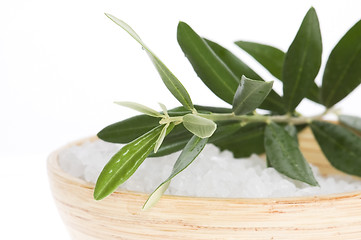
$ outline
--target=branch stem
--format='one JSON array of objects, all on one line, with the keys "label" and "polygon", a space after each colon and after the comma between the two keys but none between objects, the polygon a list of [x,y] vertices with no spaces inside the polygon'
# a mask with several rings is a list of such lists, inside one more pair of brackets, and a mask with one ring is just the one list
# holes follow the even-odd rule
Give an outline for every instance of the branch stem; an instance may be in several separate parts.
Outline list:
[{"label": "branch stem", "polygon": [[310,117],[306,117],[302,116],[294,117],[288,114],[284,115],[271,116],[257,115],[236,115],[232,113],[226,114],[219,113],[203,114],[198,114],[199,116],[215,121],[231,121],[233,120],[242,122],[246,123],[255,122],[264,122],[269,123],[267,122],[287,123],[295,125],[307,124],[315,120],[321,119],[327,112],[325,111],[324,113],[314,116]]},{"label": "branch stem", "polygon": [[[255,122],[263,122],[267,123],[272,122],[282,123],[286,123],[294,125],[308,124],[314,120],[319,120],[331,110],[327,109],[324,112],[318,115],[308,117],[302,116],[293,116],[289,114],[282,115],[268,116],[256,114],[254,115],[236,115],[233,113],[209,113],[205,114],[203,113],[193,112],[193,114],[197,115],[204,118],[217,122],[218,121],[238,121],[245,124]],[[164,116],[160,123],[161,124],[165,124],[173,122],[180,123],[183,121],[183,116],[168,117]]]}]

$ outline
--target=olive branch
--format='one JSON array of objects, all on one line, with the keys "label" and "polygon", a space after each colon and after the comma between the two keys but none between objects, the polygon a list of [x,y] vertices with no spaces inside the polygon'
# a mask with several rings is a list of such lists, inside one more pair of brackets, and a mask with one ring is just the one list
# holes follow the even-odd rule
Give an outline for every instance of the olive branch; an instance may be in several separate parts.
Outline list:
[{"label": "olive branch", "polygon": [[[131,102],[115,102],[118,104],[135,110],[143,114],[110,125],[99,132],[98,137],[104,141],[127,144],[108,161],[98,179],[94,191],[94,198],[98,200],[103,199],[114,191],[132,175],[147,157],[163,156],[182,150],[168,178],[154,190],[142,208],[147,209],[153,206],[167,189],[172,179],[194,161],[207,143],[213,144],[221,149],[231,151],[236,158],[247,157],[253,153],[266,153],[267,164],[286,176],[314,186],[318,185],[309,165],[299,149],[297,135],[302,129],[309,126],[327,159],[335,168],[352,175],[361,176],[361,118],[353,116],[337,115],[342,125],[334,124],[323,120],[324,116],[332,111],[332,107],[352,92],[361,83],[361,21],[357,22],[342,38],[333,49],[326,63],[321,86],[314,83],[321,67],[322,41],[318,19],[315,9],[311,8],[307,13],[294,39],[286,53],[272,46],[251,42],[237,41],[236,44],[261,64],[277,79],[283,83],[283,97],[273,91],[273,81],[265,81],[247,65],[228,50],[216,43],[201,37],[187,23],[179,22],[177,32],[177,41],[199,77],[214,94],[224,101],[230,104],[232,108],[222,108],[194,105],[185,87],[166,66],[145,44],[134,30],[124,22],[109,14],[105,15],[126,31],[139,43],[149,56],[165,85],[182,106],[168,110],[164,104],[160,104],[161,112],[140,104]],[[324,113],[314,116],[305,116],[295,111],[304,97],[325,107]],[[268,114],[257,114],[257,108],[267,110]]]}]

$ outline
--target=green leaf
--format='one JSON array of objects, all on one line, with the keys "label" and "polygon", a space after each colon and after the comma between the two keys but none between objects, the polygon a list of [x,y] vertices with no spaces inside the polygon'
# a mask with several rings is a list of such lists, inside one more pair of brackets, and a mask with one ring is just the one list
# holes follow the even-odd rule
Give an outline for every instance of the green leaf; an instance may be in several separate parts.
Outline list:
[{"label": "green leaf", "polygon": [[241,79],[242,75],[243,75],[249,78],[254,79],[260,80],[262,79],[259,75],[240,59],[227,49],[217,43],[210,40],[204,38],[204,39],[207,44],[220,60],[222,60],[225,65],[232,71],[237,78],[237,79]]},{"label": "green leaf", "polygon": [[164,115],[168,117],[169,116],[168,111],[165,105],[161,103],[159,103],[159,104],[162,109]]},{"label": "green leaf", "polygon": [[101,139],[108,142],[117,143],[127,143],[131,141],[152,129],[159,124],[159,120],[160,119],[145,115],[138,115],[110,125],[101,130],[97,135]]},{"label": "green leaf", "polygon": [[154,149],[154,153],[156,153],[160,147],[163,142],[164,139],[166,135],[167,130],[170,124],[171,123],[167,123],[163,128],[156,142]]},{"label": "green leaf", "polygon": [[344,125],[350,128],[359,132],[361,132],[361,118],[356,116],[344,115],[340,115],[339,117],[339,121]]},{"label": "green leaf", "polygon": [[190,97],[188,93],[184,87],[181,83],[167,67],[159,59],[144,43],[133,29],[129,25],[113,16],[109,14],[105,14],[108,18],[121,27],[133,37],[146,51],[155,66],[161,77],[164,83],[168,89],[174,96],[185,108],[189,109],[193,109],[193,104]]},{"label": "green leaf", "polygon": [[340,170],[346,173],[358,176],[361,176],[361,137],[360,137],[349,130],[341,126],[326,122],[318,121],[313,121],[311,124],[311,128],[313,133],[323,152],[331,165]]},{"label": "green leaf", "polygon": [[211,142],[222,150],[228,150],[232,152],[235,158],[241,158],[248,157],[252,154],[259,154],[264,153],[264,137],[265,123],[249,123],[226,137],[213,142]]},{"label": "green leaf", "polygon": [[240,79],[237,78],[232,72],[218,57],[201,37],[189,26],[183,22],[179,22],[177,32],[177,39],[180,46],[193,67],[196,73],[212,92],[220,98],[230,104],[232,104],[234,94],[237,88]]},{"label": "green leaf", "polygon": [[168,69],[155,55],[151,55],[151,58],[157,69],[164,83],[168,89],[173,95],[185,108],[190,109],[190,110],[194,108],[193,104],[189,95],[187,91],[181,83]]},{"label": "green leaf", "polygon": [[288,50],[285,57],[282,76],[285,107],[289,112],[293,112],[302,99],[308,95],[311,87],[314,83],[314,80],[317,75],[321,65],[322,43],[318,19],[314,8],[311,8],[306,15],[294,40]]},{"label": "green leaf", "polygon": [[201,138],[207,138],[211,136],[215,131],[217,127],[217,126],[213,121],[199,116],[194,114],[188,114],[183,117],[183,124],[185,128],[195,135]]},{"label": "green leaf", "polygon": [[321,95],[322,103],[329,108],[340,101],[354,90],[361,82],[361,19],[349,30],[337,44],[332,51],[328,59],[325,69],[322,82]]},{"label": "green leaf", "polygon": [[[297,129],[294,125],[290,124],[286,124],[288,125],[283,126],[287,133],[292,137],[293,137],[297,144],[298,146],[298,133]],[[272,167],[272,165],[266,153],[266,159],[267,167]]]},{"label": "green leaf", "polygon": [[[228,50],[216,43],[206,39],[204,39],[209,47],[210,46],[213,51],[224,63],[233,73],[238,78],[236,79],[241,79],[242,74],[243,75],[251,79],[263,81],[264,80],[247,65]],[[282,98],[274,91],[272,89],[270,93],[265,100],[259,107],[259,108],[282,114],[285,113],[283,101]],[[234,90],[233,96],[234,95],[238,86],[238,84]]]},{"label": "green leaf", "polygon": [[[292,137],[293,137],[297,144],[297,145],[299,144],[298,139],[298,131],[296,126],[292,124],[288,124],[284,126],[284,128],[288,134]],[[266,155],[267,168],[268,167],[272,167],[271,163],[268,156]],[[298,125],[299,128],[301,126],[302,129],[302,125]]]},{"label": "green leaf", "polygon": [[138,103],[125,101],[117,101],[116,104],[126,107],[130,108],[137,111],[153,117],[162,117],[162,114],[161,114],[155,110],[152,109],[148,107]]},{"label": "green leaf", "polygon": [[182,150],[188,142],[193,135],[193,134],[186,129],[185,130],[184,126],[181,124],[175,126],[173,130],[166,136],[162,144],[159,149],[156,153],[152,153],[147,157],[158,157],[163,156]]},{"label": "green leaf", "polygon": [[203,149],[207,142],[208,138],[200,138],[194,135],[187,144],[177,160],[174,165],[172,172],[168,178],[161,184],[156,189],[149,197],[145,204],[144,203],[143,209],[146,210],[150,208],[158,201],[169,185],[171,180],[177,175],[190,165]]},{"label": "green leaf", "polygon": [[[162,130],[162,126],[158,126],[126,145],[112,157],[103,169],[98,178],[96,184],[94,191],[94,200],[100,200],[104,198],[116,190],[118,186],[125,182],[136,170],[143,162],[148,155],[153,150],[157,140]],[[168,132],[172,130],[173,124],[168,128]]]},{"label": "green leaf", "polygon": [[[282,81],[282,75],[285,53],[279,49],[272,46],[251,42],[242,41],[238,41],[234,43],[237,45],[249,54],[269,71],[275,77]],[[317,103],[320,103],[320,89],[314,81],[310,90],[306,97],[311,100]],[[252,79],[258,79],[257,77]]]},{"label": "green leaf", "polygon": [[170,180],[164,182],[159,186],[154,191],[148,198],[144,205],[143,204],[142,210],[146,211],[153,207],[160,199],[164,193],[168,188],[171,182]]},{"label": "green leaf", "polygon": [[[156,153],[151,153],[148,157],[156,157],[163,156],[182,150],[186,145],[190,139],[194,135],[191,133],[180,124],[180,125],[175,126],[171,133],[167,135],[160,148]],[[211,143],[225,139],[233,133],[241,128],[240,122],[226,121],[224,122],[220,122],[217,124],[217,128],[213,135],[209,138],[208,142]]]},{"label": "green leaf", "polygon": [[289,177],[309,184],[313,186],[319,185],[314,177],[311,169],[307,162],[304,158],[300,150],[296,141],[283,127],[272,122],[266,126],[264,142],[266,151],[267,157],[272,167],[273,167],[279,172]]},{"label": "green leaf", "polygon": [[279,79],[281,79],[283,65],[285,53],[277,48],[271,46],[258,43],[243,41],[236,41],[235,44],[252,56],[252,57],[265,67],[272,75]]},{"label": "green leaf", "polygon": [[266,82],[249,79],[243,76],[242,77],[240,84],[235,94],[233,102],[233,112],[237,115],[244,115],[249,113],[256,109],[264,100],[270,92],[272,90],[273,82]]}]

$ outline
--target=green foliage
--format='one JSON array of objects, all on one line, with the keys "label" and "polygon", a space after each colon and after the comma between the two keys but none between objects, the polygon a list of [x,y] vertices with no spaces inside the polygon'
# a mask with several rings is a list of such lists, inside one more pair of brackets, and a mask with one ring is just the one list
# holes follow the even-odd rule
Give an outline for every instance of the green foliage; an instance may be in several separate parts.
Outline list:
[{"label": "green foliage", "polygon": [[[104,198],[113,192],[116,188],[127,180],[136,170],[142,163],[154,148],[157,140],[162,131],[162,126],[158,126],[128,144],[115,154],[106,165],[99,176],[95,187],[94,194],[94,199],[99,200]],[[170,131],[171,127],[167,129]]]},{"label": "green foliage", "polygon": [[264,137],[265,123],[250,123],[240,128],[228,137],[214,142],[214,145],[218,147],[222,150],[228,150],[232,152],[235,158],[249,157],[253,153],[257,154],[261,154],[265,152],[264,147]]},{"label": "green foliage", "polygon": [[184,87],[181,83],[174,75],[159,59],[145,44],[140,38],[136,32],[128,25],[124,22],[109,14],[105,15],[115,23],[121,27],[131,35],[145,50],[149,56],[160,75],[164,83],[169,90],[174,96],[185,108],[189,109],[193,109],[193,104],[190,97],[188,93]]},{"label": "green foliage", "polygon": [[217,126],[213,121],[199,116],[195,114],[188,114],[183,117],[183,124],[185,128],[195,135],[201,138],[207,138],[213,135],[217,127]]},{"label": "green foliage", "polygon": [[163,156],[182,150],[193,135],[193,134],[186,129],[182,124],[178,124],[180,125],[175,126],[173,130],[166,136],[163,142],[160,147],[156,153],[152,152],[149,156],[150,157],[158,157]]},{"label": "green foliage", "polygon": [[[283,66],[285,55],[285,53],[279,49],[269,45],[260,44],[258,43],[241,41],[237,41],[236,44],[237,45],[253,57],[262,65],[274,76],[278,79],[282,81],[282,76]],[[306,97],[311,100],[318,103],[320,102],[320,90],[316,83],[313,83],[309,92]]]},{"label": "green foliage", "polygon": [[237,77],[218,57],[207,44],[205,40],[200,37],[190,26],[183,22],[179,22],[177,30],[177,39],[180,46],[186,56],[192,65],[196,73],[212,92],[220,98],[230,104],[232,104],[234,94],[238,86],[240,78]]},{"label": "green foliage", "polygon": [[236,41],[235,44],[252,56],[252,57],[265,67],[270,73],[278,79],[282,80],[282,71],[285,54],[284,52],[277,48],[267,45],[252,42],[242,41]]},{"label": "green foliage", "polygon": [[314,186],[317,186],[318,184],[314,177],[310,167],[299,149],[298,144],[294,137],[289,134],[282,126],[280,126],[273,122],[269,123],[265,130],[265,136],[264,141],[267,158],[271,166],[281,173],[293,179],[299,180]]},{"label": "green foliage", "polygon": [[249,79],[243,76],[242,77],[240,84],[238,87],[234,97],[232,111],[237,115],[244,115],[249,113],[253,111],[258,107],[259,107],[271,91],[274,82],[266,82]]},{"label": "green foliage", "polygon": [[315,11],[312,7],[306,15],[296,36],[286,54],[284,61],[282,77],[284,98],[286,108],[289,112],[293,112],[302,99],[306,97],[320,68],[321,63],[322,45],[321,36],[318,19]]},{"label": "green foliage", "polygon": [[[183,106],[168,110],[162,103],[160,112],[139,104],[130,102],[117,102],[118,104],[137,110],[143,114],[113,124],[102,129],[97,136],[104,141],[127,144],[112,157],[99,176],[94,193],[94,198],[99,200],[110,194],[133,174],[146,157],[162,156],[183,150],[169,176],[149,197],[143,208],[148,209],[160,199],[174,177],[192,163],[207,143],[216,145],[220,150],[230,150],[236,158],[247,157],[254,153],[259,154],[266,153],[267,165],[287,176],[314,186],[318,185],[306,160],[300,151],[297,134],[306,127],[310,126],[315,137],[326,157],[335,168],[353,175],[361,176],[361,117],[339,115],[339,120],[343,126],[333,124],[322,120],[325,114],[331,112],[329,108],[344,98],[361,83],[361,21],[355,24],[336,45],[328,59],[323,76],[322,86],[318,87],[315,80],[321,65],[322,44],[318,18],[315,10],[311,8],[307,13],[287,53],[269,45],[251,42],[237,41],[237,45],[253,57],[283,84],[283,96],[278,95],[272,88],[273,81],[266,81],[245,63],[231,52],[217,43],[206,39],[197,34],[187,23],[179,22],[177,32],[177,41],[198,76],[213,93],[231,106],[227,108],[193,105],[190,97],[182,84],[143,42],[130,26],[109,14],[107,16],[131,35],[145,49],[170,92],[178,99]],[[324,113],[312,117],[306,117],[297,112],[297,107],[305,97],[326,107]],[[258,109],[268,110],[267,114],[259,115]]]},{"label": "green foliage", "polygon": [[[241,60],[228,50],[216,43],[206,39],[205,40],[214,52],[233,73],[239,80],[243,76],[252,79],[262,81],[264,80],[260,76]],[[263,103],[258,107],[261,109],[270,110],[270,111],[282,114],[285,112],[282,99],[273,89],[271,91]]]},{"label": "green foliage", "polygon": [[137,111],[145,114],[149,116],[156,117],[162,117],[162,114],[158,112],[157,111],[143,105],[136,103],[132,102],[128,102],[124,101],[122,102],[114,102],[117,104],[126,107],[130,108]]},{"label": "green foliage", "polygon": [[346,173],[358,176],[361,176],[361,137],[341,126],[326,122],[315,121],[311,123],[311,128],[323,152],[332,165],[336,168]]},{"label": "green foliage", "polygon": [[196,136],[193,136],[184,148],[174,165],[171,173],[169,177],[162,183],[157,187],[155,191],[151,194],[146,202],[143,207],[144,210],[146,210],[153,206],[157,202],[168,187],[172,179],[190,165],[203,149],[207,142],[208,138],[200,138]]},{"label": "green foliage", "polygon": [[322,103],[327,107],[331,107],[352,92],[361,82],[361,21],[358,21],[343,37],[337,44],[332,51],[328,59],[325,69],[323,77],[321,91]]}]

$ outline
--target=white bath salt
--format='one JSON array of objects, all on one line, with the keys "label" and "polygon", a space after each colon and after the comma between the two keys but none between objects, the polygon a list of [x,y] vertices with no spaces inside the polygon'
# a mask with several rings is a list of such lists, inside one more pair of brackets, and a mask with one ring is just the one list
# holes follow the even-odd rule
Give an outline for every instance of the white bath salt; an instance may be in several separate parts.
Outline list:
[{"label": "white bath salt", "polygon": [[[220,152],[218,148],[209,143],[192,164],[174,178],[165,194],[188,196],[211,197],[238,198],[262,198],[321,195],[361,190],[361,182],[346,176],[332,176],[324,177],[320,175],[317,168],[312,166],[312,169],[320,187],[313,187],[301,182],[289,178],[279,173],[274,168],[267,168],[264,160],[256,155],[252,155],[250,158],[242,159],[235,159],[230,151],[226,151]],[[59,155],[59,162],[62,169],[75,177],[81,178],[91,183],[95,183],[102,169],[111,157],[121,148],[121,144],[115,144],[99,141],[87,142],[80,146],[75,146],[62,151]],[[157,186],[165,180],[170,174],[180,152],[163,157],[146,159],[131,178],[119,187],[126,190],[149,193],[153,192]]]}]

